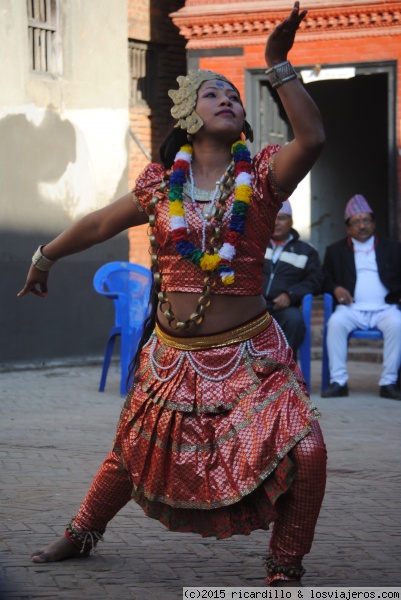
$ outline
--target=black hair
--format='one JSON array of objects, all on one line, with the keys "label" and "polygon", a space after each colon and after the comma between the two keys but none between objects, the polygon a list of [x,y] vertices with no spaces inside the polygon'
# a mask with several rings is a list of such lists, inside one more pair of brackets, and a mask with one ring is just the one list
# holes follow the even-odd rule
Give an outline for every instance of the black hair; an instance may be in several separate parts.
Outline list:
[{"label": "black hair", "polygon": [[[143,332],[138,344],[135,354],[130,364],[127,382],[129,384],[136,381],[136,375],[139,365],[141,352],[144,346],[149,340],[155,326],[158,303],[158,295],[155,284],[153,279],[149,298],[148,315],[144,322]],[[159,152],[162,165],[167,170],[171,168],[174,162],[175,157],[180,148],[186,143],[188,143],[186,131],[179,128],[173,128],[160,145]],[[152,270],[154,275],[155,268],[153,265]]]},{"label": "black hair", "polygon": [[180,128],[174,128],[166,137],[160,146],[159,151],[161,161],[165,169],[170,169],[174,162],[175,157],[180,148],[188,142],[187,135],[188,135],[186,131]]},{"label": "black hair", "polygon": [[143,331],[134,356],[130,364],[127,380],[128,387],[133,383],[135,383],[137,378],[136,376],[140,361],[140,356],[143,348],[150,338],[155,326],[157,309],[158,307],[158,296],[155,285],[154,280],[152,280],[152,284],[150,292],[148,311],[147,316],[144,322]]},{"label": "black hair", "polygon": [[[149,340],[155,326],[158,303],[158,295],[155,284],[153,279],[149,298],[148,315],[144,321],[143,332],[138,344],[137,349],[129,367],[129,371],[127,381],[128,385],[136,381],[136,375],[140,361],[140,355],[144,346]],[[183,145],[188,142],[187,137],[187,132],[179,128],[173,128],[160,145],[159,152],[162,165],[167,170],[172,167],[176,154]],[[152,266],[153,275],[156,268]]]}]

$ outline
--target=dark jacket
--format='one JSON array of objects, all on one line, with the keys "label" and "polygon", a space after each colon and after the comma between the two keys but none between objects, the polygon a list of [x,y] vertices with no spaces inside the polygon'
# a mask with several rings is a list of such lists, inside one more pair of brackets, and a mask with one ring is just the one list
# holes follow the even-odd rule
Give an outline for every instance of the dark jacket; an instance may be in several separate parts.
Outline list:
[{"label": "dark jacket", "polygon": [[302,302],[303,297],[308,293],[315,294],[321,293],[323,281],[323,274],[320,267],[319,257],[317,251],[308,243],[300,240],[298,232],[294,229],[290,229],[294,239],[286,243],[278,261],[274,265],[271,260],[272,246],[270,242],[266,252],[263,270],[263,292],[267,299],[268,308],[271,309],[272,301],[275,298],[282,292],[286,292],[290,297],[292,306],[299,306]]},{"label": "dark jacket", "polygon": [[[353,248],[351,239],[347,237],[327,247],[325,255],[323,267],[324,277],[324,291],[334,295],[334,290],[337,286],[341,286],[347,289],[353,297],[354,294],[356,282],[356,269]],[[375,250],[379,276],[382,283],[390,291],[385,299],[388,304],[400,304],[401,290],[401,244],[396,241],[380,237],[375,239],[377,244]]]}]

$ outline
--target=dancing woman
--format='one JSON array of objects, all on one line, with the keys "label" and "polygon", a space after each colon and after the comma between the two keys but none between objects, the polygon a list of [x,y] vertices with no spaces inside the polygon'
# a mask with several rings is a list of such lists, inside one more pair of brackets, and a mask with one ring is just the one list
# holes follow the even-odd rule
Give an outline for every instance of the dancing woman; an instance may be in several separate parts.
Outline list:
[{"label": "dancing woman", "polygon": [[321,114],[286,59],[305,13],[296,1],[290,14],[269,36],[265,51],[268,80],[278,93],[294,132],[294,139],[284,146],[266,146],[252,158],[245,142],[252,135],[238,89],[221,74],[200,70],[178,78],[179,89],[168,92],[174,103],[172,113],[178,123],[161,147],[161,164],[150,163],[139,177],[132,192],[108,206],[85,217],[36,251],[21,297],[29,292],[46,297],[48,272],[55,261],[106,240],[127,228],[149,223],[155,301],[134,366],[134,382],[122,410],[112,450],[100,468],[80,508],[62,536],[31,556],[34,563],[87,555],[103,535],[110,520],[133,498],[150,517],[160,520],[169,530],[226,538],[234,534],[246,534],[273,526],[266,562],[267,585],[301,585],[303,555],[309,552],[325,489],[326,454],[315,407],[311,404],[302,375],[282,332],[267,311],[262,292],[262,271],[264,255],[280,206],[314,165],[325,142]]}]

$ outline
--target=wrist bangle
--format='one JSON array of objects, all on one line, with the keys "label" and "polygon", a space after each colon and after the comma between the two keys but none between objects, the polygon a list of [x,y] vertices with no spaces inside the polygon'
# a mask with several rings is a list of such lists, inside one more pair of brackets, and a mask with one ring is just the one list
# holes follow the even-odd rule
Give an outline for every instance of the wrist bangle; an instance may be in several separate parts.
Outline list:
[{"label": "wrist bangle", "polygon": [[265,73],[269,82],[274,89],[293,79],[297,78],[297,74],[289,61],[284,61],[266,70]]},{"label": "wrist bangle", "polygon": [[51,260],[44,256],[42,252],[42,248],[44,248],[44,245],[40,245],[32,257],[32,264],[39,270],[43,272],[49,271],[56,261]]}]

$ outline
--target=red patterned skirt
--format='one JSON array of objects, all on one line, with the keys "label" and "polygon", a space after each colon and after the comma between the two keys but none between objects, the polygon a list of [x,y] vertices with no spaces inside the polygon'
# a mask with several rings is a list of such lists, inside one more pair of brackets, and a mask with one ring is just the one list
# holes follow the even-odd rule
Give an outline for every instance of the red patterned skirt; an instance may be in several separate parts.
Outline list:
[{"label": "red patterned skirt", "polygon": [[126,400],[117,429],[115,448],[130,476],[133,487],[133,497],[147,515],[158,520],[171,530],[225,538],[235,534],[248,534],[257,529],[266,529],[277,516],[275,506],[277,500],[290,486],[295,475],[295,468],[288,454],[295,444],[309,433],[312,421],[318,417],[317,409],[311,404],[301,372],[292,357],[292,352],[275,321],[264,315],[264,324],[252,338],[240,328],[219,336],[183,339],[170,337],[158,327],[143,350],[136,381]]}]

